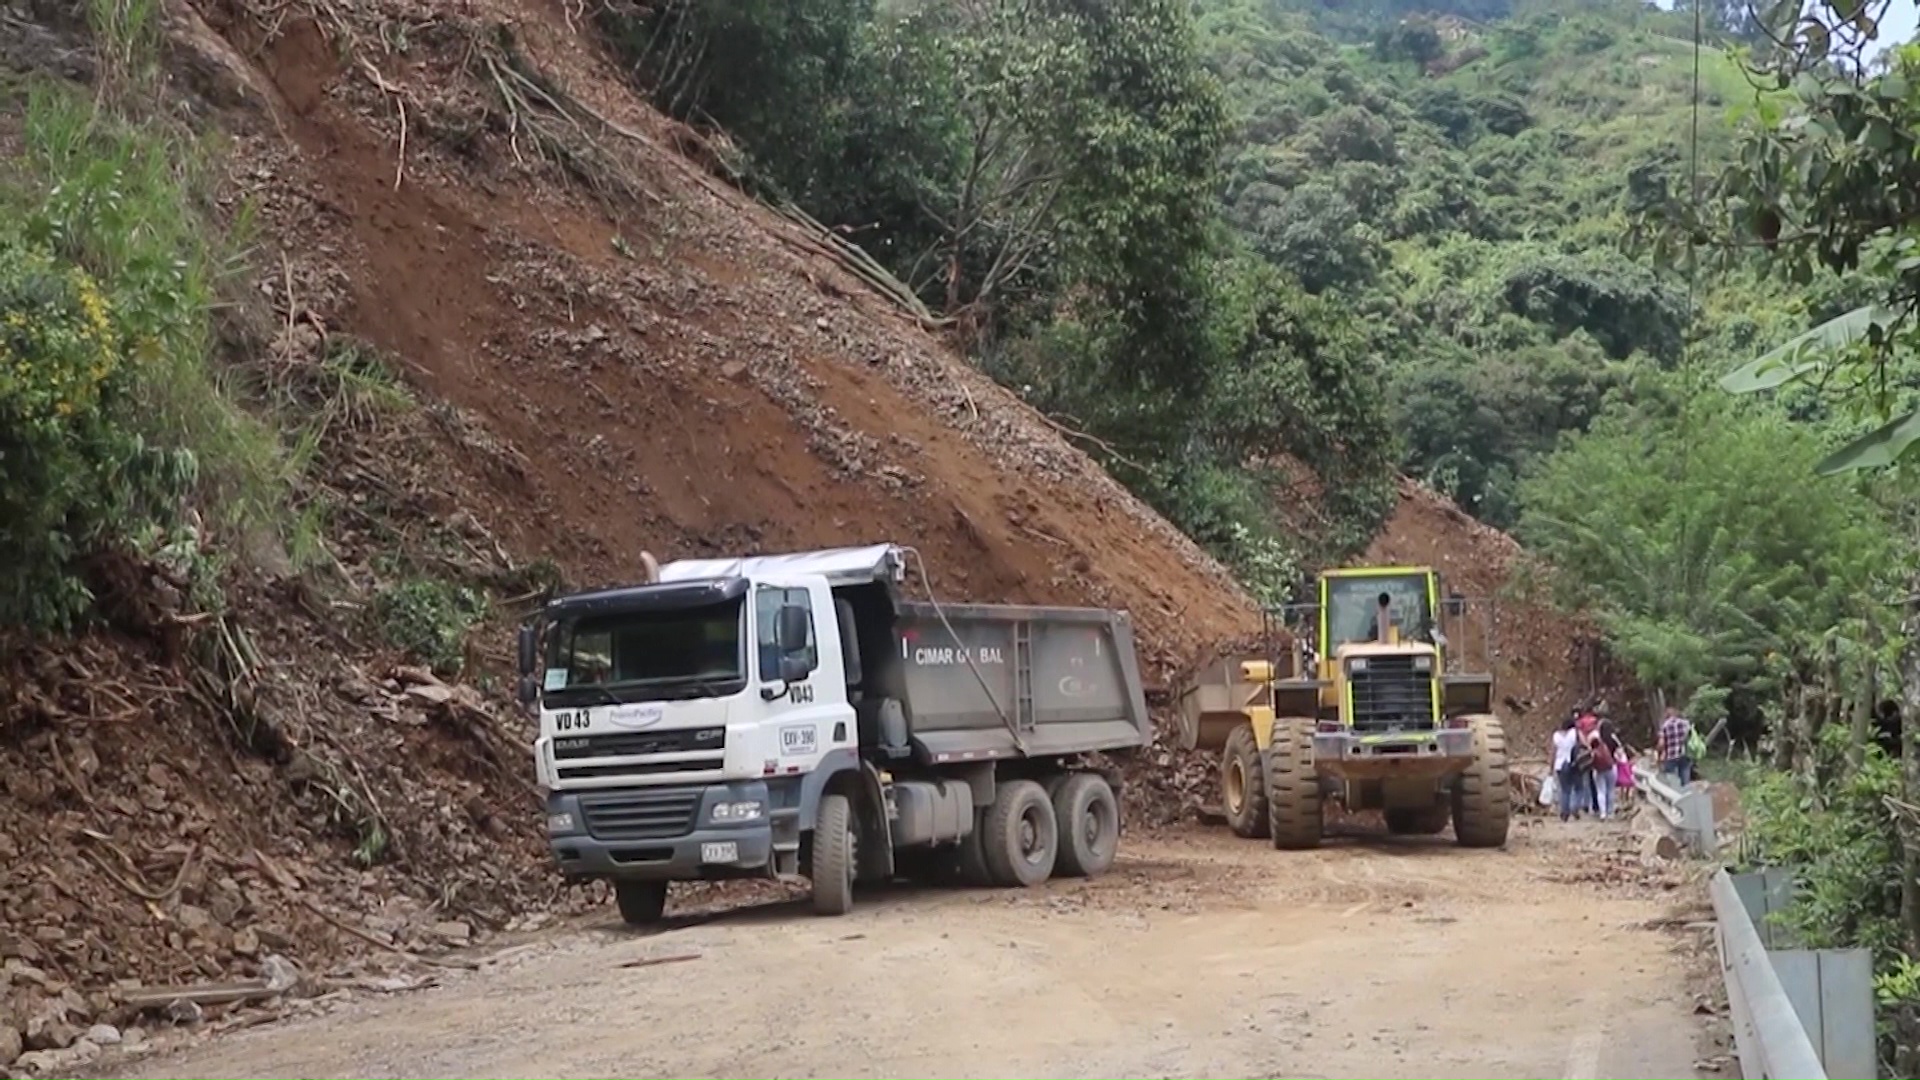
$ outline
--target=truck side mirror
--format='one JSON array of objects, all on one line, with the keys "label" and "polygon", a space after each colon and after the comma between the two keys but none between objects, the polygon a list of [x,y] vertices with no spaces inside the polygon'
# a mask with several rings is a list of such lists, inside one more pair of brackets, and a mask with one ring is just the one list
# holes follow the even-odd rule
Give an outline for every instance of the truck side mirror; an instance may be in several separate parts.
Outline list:
[{"label": "truck side mirror", "polygon": [[780,653],[784,656],[803,652],[807,647],[811,621],[810,612],[806,607],[795,605],[786,605],[779,608],[775,630],[775,637]]},{"label": "truck side mirror", "polygon": [[779,677],[784,682],[794,682],[804,680],[811,672],[813,667],[804,651],[782,652],[779,662]]},{"label": "truck side mirror", "polygon": [[517,697],[520,704],[530,706],[538,699],[538,684],[535,679],[527,675],[522,675],[517,682]]},{"label": "truck side mirror", "polygon": [[524,680],[532,675],[535,667],[537,648],[537,630],[532,624],[524,624],[519,627],[518,636],[518,673]]}]

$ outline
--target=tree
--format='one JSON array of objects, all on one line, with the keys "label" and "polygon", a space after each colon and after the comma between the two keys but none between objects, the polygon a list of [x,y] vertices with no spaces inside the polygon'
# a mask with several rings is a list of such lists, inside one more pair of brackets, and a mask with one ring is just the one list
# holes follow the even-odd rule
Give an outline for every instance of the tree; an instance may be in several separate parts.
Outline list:
[{"label": "tree", "polygon": [[1776,414],[1710,397],[1687,401],[1694,390],[1668,376],[1647,375],[1678,394],[1680,407],[1613,408],[1586,435],[1574,437],[1523,485],[1521,535],[1565,576],[1608,631],[1613,647],[1645,684],[1688,693],[1707,683],[1755,694],[1774,684],[1763,658],[1777,654],[1803,672],[1811,672],[1820,636],[1858,614],[1858,597],[1897,570],[1891,538],[1875,505],[1852,486],[1821,480],[1812,469],[1825,450],[1819,433]]}]

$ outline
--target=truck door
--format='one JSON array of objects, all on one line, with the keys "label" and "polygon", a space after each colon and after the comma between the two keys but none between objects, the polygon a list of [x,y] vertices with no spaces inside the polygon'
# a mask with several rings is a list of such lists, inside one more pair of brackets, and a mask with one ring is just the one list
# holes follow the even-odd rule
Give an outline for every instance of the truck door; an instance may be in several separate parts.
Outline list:
[{"label": "truck door", "polygon": [[772,729],[765,766],[770,773],[807,773],[819,766],[828,752],[857,745],[857,730],[853,710],[847,699],[843,656],[834,605],[825,578],[788,581],[756,580],[754,595],[754,670],[759,692],[754,700],[760,705],[763,728]]}]

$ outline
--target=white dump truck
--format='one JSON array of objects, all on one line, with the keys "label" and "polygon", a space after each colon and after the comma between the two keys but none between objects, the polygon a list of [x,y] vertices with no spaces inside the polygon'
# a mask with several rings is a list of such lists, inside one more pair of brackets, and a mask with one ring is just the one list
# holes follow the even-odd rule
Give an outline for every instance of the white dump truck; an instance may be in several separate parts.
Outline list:
[{"label": "white dump truck", "polygon": [[1032,886],[1054,875],[1099,875],[1114,859],[1120,824],[1114,777],[1086,765],[1088,754],[1120,755],[1144,745],[1150,729],[1128,615],[1107,610],[946,604],[905,597],[907,547],[881,545],[774,556],[648,563],[647,583],[556,597],[520,631],[520,699],[539,711],[535,759],[553,852],[563,873],[573,880],[609,879],[626,922],[643,925],[661,918],[670,881],[746,877],[809,878],[816,912],[839,915],[850,909],[854,885],[924,873],[983,885]]}]

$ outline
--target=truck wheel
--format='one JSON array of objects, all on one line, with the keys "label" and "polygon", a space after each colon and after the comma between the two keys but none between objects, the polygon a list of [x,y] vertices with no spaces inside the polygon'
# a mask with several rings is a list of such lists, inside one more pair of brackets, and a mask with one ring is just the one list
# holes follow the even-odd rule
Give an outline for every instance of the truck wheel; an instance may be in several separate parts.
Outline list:
[{"label": "truck wheel", "polygon": [[988,811],[982,810],[974,814],[974,830],[961,840],[957,846],[957,869],[959,882],[966,887],[983,888],[996,884],[985,853]]},{"label": "truck wheel", "polygon": [[662,919],[668,892],[668,883],[664,881],[615,881],[613,885],[617,907],[624,922],[630,926],[647,926],[656,924]]},{"label": "truck wheel", "polygon": [[1479,715],[1467,718],[1473,737],[1474,760],[1458,778],[1452,791],[1452,816],[1457,841],[1461,846],[1473,848],[1503,847],[1508,836],[1510,808],[1508,763],[1502,724],[1495,716]]},{"label": "truck wheel", "polygon": [[1224,811],[1231,829],[1236,835],[1245,838],[1265,838],[1269,835],[1268,800],[1264,767],[1252,727],[1241,723],[1228,735],[1222,755],[1221,784]]},{"label": "truck wheel", "polygon": [[858,840],[852,808],[846,795],[828,793],[820,802],[813,838],[811,876],[813,910],[820,915],[842,915],[851,910],[853,886],[858,864]]},{"label": "truck wheel", "polygon": [[1442,803],[1429,807],[1407,807],[1386,809],[1384,816],[1389,832],[1398,835],[1436,835],[1445,828],[1450,818],[1450,805]]},{"label": "truck wheel", "polygon": [[1100,774],[1082,772],[1069,775],[1055,792],[1052,802],[1058,824],[1059,840],[1055,870],[1060,876],[1095,877],[1109,869],[1115,858],[1119,836],[1119,808],[1111,787]]},{"label": "truck wheel", "polygon": [[1314,721],[1309,718],[1276,718],[1267,762],[1269,830],[1274,848],[1284,850],[1302,850],[1316,847],[1321,841],[1324,823],[1321,792],[1314,762],[1313,743]]},{"label": "truck wheel", "polygon": [[986,816],[986,827],[982,838],[985,860],[993,883],[1008,887],[1037,885],[1052,875],[1059,848],[1058,822],[1052,804],[1041,785],[1031,780],[1017,780],[1002,785]]}]

